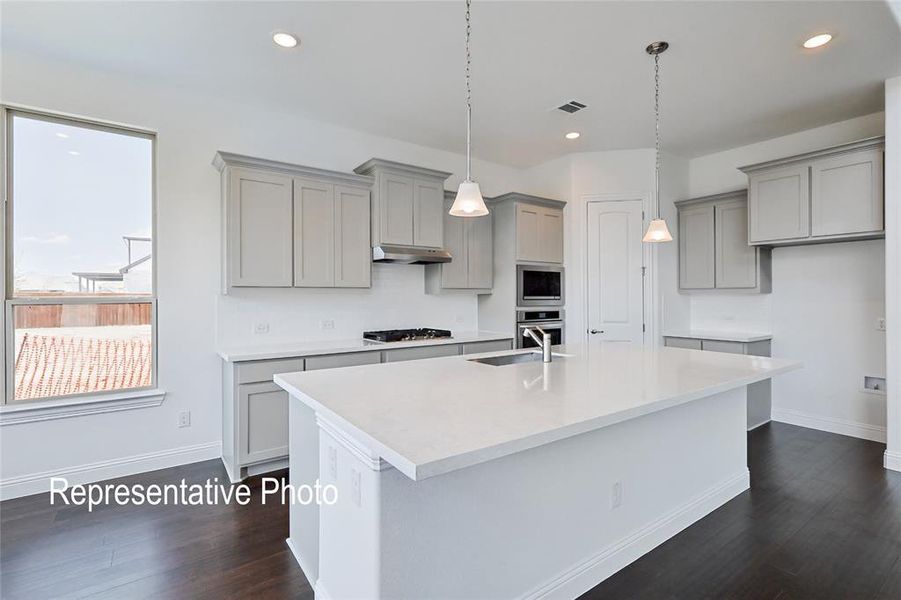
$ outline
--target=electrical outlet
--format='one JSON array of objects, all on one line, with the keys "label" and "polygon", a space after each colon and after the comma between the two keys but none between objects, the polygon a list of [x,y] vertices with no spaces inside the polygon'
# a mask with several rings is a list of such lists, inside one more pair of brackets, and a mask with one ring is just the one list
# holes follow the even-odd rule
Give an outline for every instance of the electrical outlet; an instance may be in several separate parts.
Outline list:
[{"label": "electrical outlet", "polygon": [[191,423],[191,418],[190,411],[186,410],[184,411],[180,411],[178,415],[178,420],[177,424],[179,428],[189,427]]},{"label": "electrical outlet", "polygon": [[357,506],[361,506],[361,476],[360,472],[354,469],[351,469],[352,487],[352,500]]},{"label": "electrical outlet", "polygon": [[335,326],[334,320],[329,319],[327,320],[323,320],[320,322],[320,326],[322,330],[332,330],[336,327]]},{"label": "electrical outlet", "polygon": [[622,483],[618,481],[613,484],[611,492],[611,496],[610,501],[611,509],[615,509],[622,505]]},{"label": "electrical outlet", "polygon": [[878,318],[876,322],[876,330],[879,331],[886,331],[886,320],[883,316],[882,318]]},{"label": "electrical outlet", "polygon": [[267,334],[269,331],[269,322],[258,322],[254,324],[253,330],[254,334]]}]

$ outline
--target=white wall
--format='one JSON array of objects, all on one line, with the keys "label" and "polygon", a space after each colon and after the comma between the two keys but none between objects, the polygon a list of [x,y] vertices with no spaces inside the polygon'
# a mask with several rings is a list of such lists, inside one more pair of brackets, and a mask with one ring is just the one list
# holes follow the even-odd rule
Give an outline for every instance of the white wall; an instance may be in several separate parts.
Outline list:
[{"label": "white wall", "polygon": [[[885,91],[886,121],[885,131],[886,139],[885,215],[886,221],[886,305],[887,335],[886,354],[888,383],[887,412],[888,433],[885,466],[901,472],[901,236],[901,167],[901,76],[886,81]],[[901,4],[895,4],[896,15],[901,23]]]},{"label": "white wall", "polygon": [[[773,356],[803,360],[804,370],[774,380],[773,416],[818,428],[876,439],[885,438],[885,397],[862,392],[863,375],[885,376],[885,333],[876,330],[877,318],[885,316],[885,243],[879,240],[799,247],[778,248],[773,251],[773,293],[760,295],[707,294],[691,296],[691,325],[696,329],[770,331],[774,334]],[[694,197],[747,187],[747,178],[736,167],[884,134],[885,114],[877,113],[689,160],[690,196]]]},{"label": "white wall", "polygon": [[[0,474],[4,487],[16,482],[23,489],[48,474],[104,466],[108,476],[155,466],[218,456],[220,437],[220,364],[215,352],[219,328],[228,343],[255,343],[290,338],[358,337],[362,328],[402,325],[446,326],[456,329],[476,328],[476,297],[464,295],[435,298],[423,294],[423,266],[376,266],[372,291],[248,290],[227,298],[219,295],[219,178],[210,161],[218,149],[330,169],[347,171],[374,156],[455,172],[446,187],[454,187],[464,171],[464,156],[348,130],[289,114],[281,114],[219,98],[191,96],[180,91],[147,86],[130,74],[108,74],[86,71],[75,65],[5,52],[2,57],[2,101],[150,128],[158,132],[158,207],[159,381],[168,394],[161,407],[2,427],[0,439]],[[487,196],[517,189],[517,170],[475,160],[473,170]],[[271,327],[268,335],[251,335],[253,321],[265,318]],[[191,410],[191,427],[176,428],[178,411]],[[334,319],[334,331],[319,330],[321,319]],[[122,466],[121,459],[138,456],[139,462]]]}]

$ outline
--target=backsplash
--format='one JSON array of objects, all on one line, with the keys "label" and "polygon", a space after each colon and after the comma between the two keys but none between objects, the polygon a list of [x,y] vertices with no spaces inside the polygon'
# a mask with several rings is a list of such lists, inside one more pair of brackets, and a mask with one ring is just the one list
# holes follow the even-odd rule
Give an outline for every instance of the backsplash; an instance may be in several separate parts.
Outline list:
[{"label": "backsplash", "polygon": [[259,345],[284,342],[360,338],[363,330],[422,327],[433,327],[461,331],[477,330],[477,300],[475,294],[463,292],[429,296],[424,290],[424,265],[372,264],[372,288],[366,289],[249,289],[238,289],[226,296],[220,294],[217,299],[218,345],[228,347],[239,345]]},{"label": "backsplash", "polygon": [[691,299],[691,325],[694,330],[731,331],[770,332],[772,327],[771,304],[772,294],[738,294],[728,295],[717,293],[693,295]]}]

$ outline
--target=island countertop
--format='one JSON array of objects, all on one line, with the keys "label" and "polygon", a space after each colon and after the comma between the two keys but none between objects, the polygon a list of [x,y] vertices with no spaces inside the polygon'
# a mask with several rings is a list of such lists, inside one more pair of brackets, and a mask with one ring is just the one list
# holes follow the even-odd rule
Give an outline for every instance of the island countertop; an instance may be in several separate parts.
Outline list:
[{"label": "island countertop", "polygon": [[670,348],[651,348],[621,343],[604,343],[590,346],[573,345],[557,348],[553,363],[531,362],[495,367],[468,359],[509,353],[501,352],[276,375],[274,380],[294,398],[310,406],[320,419],[337,429],[375,457],[381,458],[415,481],[436,476],[760,381],[800,367],[798,362],[760,357]]}]

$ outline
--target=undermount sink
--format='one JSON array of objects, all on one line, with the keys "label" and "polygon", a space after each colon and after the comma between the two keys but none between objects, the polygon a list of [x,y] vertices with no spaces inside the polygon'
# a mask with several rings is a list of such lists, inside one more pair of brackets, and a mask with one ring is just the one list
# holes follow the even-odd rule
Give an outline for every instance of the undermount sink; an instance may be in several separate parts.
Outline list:
[{"label": "undermount sink", "polygon": [[[495,366],[501,366],[529,362],[542,362],[542,356],[540,352],[510,354],[481,358],[467,359],[470,361]],[[555,359],[557,358],[555,354]]]}]

